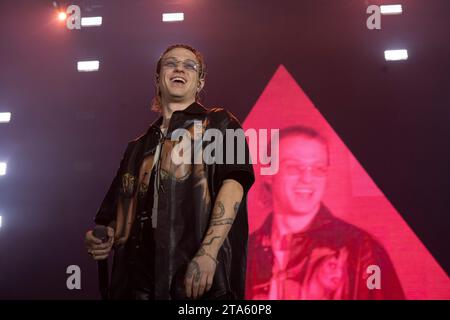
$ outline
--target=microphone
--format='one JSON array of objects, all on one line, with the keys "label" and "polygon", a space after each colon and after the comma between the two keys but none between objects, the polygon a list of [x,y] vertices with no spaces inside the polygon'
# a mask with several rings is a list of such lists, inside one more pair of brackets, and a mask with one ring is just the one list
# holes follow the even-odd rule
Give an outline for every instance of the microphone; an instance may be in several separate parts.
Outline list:
[{"label": "microphone", "polygon": [[[108,300],[108,288],[109,284],[108,265],[108,258],[98,261],[98,273],[99,289],[101,296],[102,300]],[[108,241],[108,234],[106,226],[98,225],[93,229],[93,236],[99,239],[104,243]]]},{"label": "microphone", "polygon": [[93,236],[101,240],[102,240],[103,244],[105,242],[107,242],[108,238],[107,228],[105,226],[101,225],[96,225],[93,231]]}]

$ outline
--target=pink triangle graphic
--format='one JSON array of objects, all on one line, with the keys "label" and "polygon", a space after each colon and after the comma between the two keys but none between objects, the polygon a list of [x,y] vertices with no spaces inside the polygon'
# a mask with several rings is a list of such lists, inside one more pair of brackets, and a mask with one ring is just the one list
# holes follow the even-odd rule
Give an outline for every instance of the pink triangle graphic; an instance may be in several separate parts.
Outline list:
[{"label": "pink triangle graphic", "polygon": [[[450,284],[449,277],[373,181],[350,151],[285,68],[280,65],[243,124],[245,130],[250,128],[261,129],[283,128],[294,125],[304,125],[315,128],[326,136],[330,142],[331,170],[328,185],[324,202],[336,216],[367,231],[380,241],[390,255],[406,295],[407,299],[450,299]],[[269,210],[263,207],[258,197],[261,183],[260,166],[257,162],[254,166],[256,177],[256,181],[249,194],[248,202],[250,226],[250,232],[255,230],[261,225]]]}]

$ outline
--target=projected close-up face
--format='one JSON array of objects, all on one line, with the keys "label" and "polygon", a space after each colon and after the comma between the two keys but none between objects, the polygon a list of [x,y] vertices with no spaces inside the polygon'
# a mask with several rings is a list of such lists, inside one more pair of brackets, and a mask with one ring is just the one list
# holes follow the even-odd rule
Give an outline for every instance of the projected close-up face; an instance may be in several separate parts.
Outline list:
[{"label": "projected close-up face", "polygon": [[327,148],[321,141],[301,135],[295,135],[286,137],[281,139],[279,147],[279,171],[272,179],[272,188],[273,204],[276,211],[284,214],[297,215],[306,215],[317,210],[326,188],[328,165],[328,161]]},{"label": "projected close-up face", "polygon": [[200,79],[200,63],[194,53],[189,50],[182,48],[174,48],[166,53],[162,58],[159,79],[160,92],[163,98],[170,100],[178,100],[182,101],[188,99],[194,99],[196,94],[203,86],[204,79]]}]

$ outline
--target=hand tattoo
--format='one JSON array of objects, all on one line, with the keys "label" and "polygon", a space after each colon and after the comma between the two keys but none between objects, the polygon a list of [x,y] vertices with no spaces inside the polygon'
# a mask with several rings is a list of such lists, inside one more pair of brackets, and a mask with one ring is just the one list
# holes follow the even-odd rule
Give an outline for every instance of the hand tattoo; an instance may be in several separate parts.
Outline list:
[{"label": "hand tattoo", "polygon": [[192,260],[189,265],[187,271],[187,275],[186,273],[187,278],[191,278],[193,275],[194,279],[194,282],[197,283],[200,281],[201,275],[199,264],[194,260]]}]

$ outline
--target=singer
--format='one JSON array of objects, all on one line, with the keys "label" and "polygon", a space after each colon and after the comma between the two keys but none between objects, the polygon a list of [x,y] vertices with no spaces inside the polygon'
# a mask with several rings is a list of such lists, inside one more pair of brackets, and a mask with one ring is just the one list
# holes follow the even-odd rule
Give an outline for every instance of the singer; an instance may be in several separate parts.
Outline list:
[{"label": "singer", "polygon": [[[155,78],[156,93],[151,108],[162,115],[149,128],[145,134],[128,144],[116,175],[95,217],[95,225],[106,226],[109,238],[104,242],[94,236],[92,230],[86,233],[85,242],[89,254],[97,261],[104,261],[112,250],[114,254],[111,278],[107,294],[109,299],[244,299],[248,230],[246,194],[255,180],[247,146],[245,143],[246,162],[202,164],[194,163],[174,163],[172,152],[180,141],[171,140],[171,135],[177,129],[185,129],[192,133],[195,129],[204,132],[210,129],[218,130],[225,135],[226,129],[241,130],[241,125],[233,115],[221,108],[206,109],[199,102],[199,94],[205,84],[205,64],[202,55],[195,49],[187,45],[172,45],[166,49],[157,62]],[[209,143],[204,142],[193,152],[203,152]],[[222,143],[220,149],[224,153],[228,150]]]}]

